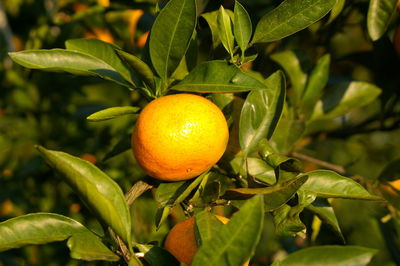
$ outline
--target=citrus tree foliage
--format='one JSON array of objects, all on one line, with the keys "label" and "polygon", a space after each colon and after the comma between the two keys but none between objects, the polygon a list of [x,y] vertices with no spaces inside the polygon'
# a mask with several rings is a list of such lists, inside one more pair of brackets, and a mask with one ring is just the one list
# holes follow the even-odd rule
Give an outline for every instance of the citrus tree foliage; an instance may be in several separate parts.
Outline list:
[{"label": "citrus tree foliage", "polygon": [[[37,212],[23,215],[23,210],[7,218],[6,200],[1,206],[0,251],[11,254],[12,249],[67,240],[71,258],[90,261],[99,260],[132,265],[180,265],[163,247],[162,241],[168,231],[171,219],[196,216],[196,236],[201,244],[192,265],[241,265],[250,259],[257,265],[367,265],[371,263],[393,265],[400,262],[399,185],[393,181],[400,178],[398,149],[388,149],[387,144],[400,146],[397,138],[399,118],[398,88],[399,76],[390,74],[400,65],[390,41],[399,46],[394,35],[399,23],[395,1],[294,0],[272,1],[229,1],[223,6],[207,0],[171,0],[167,2],[145,1],[131,2],[98,0],[83,5],[75,0],[71,6],[59,3],[45,9],[53,20],[31,30],[24,49],[17,53],[4,30],[5,44],[10,52],[3,59],[11,65],[11,60],[24,68],[2,66],[6,81],[15,89],[8,98],[17,102],[16,109],[28,113],[26,120],[5,120],[3,128],[8,132],[11,122],[18,129],[34,125],[37,130],[29,142],[10,147],[12,133],[0,133],[1,166],[14,167],[25,146],[33,159],[21,167],[20,176],[27,176],[42,172],[52,177],[47,190],[51,195],[52,187],[63,186],[61,197],[74,197],[69,216],[47,212],[58,210],[43,203]],[[133,162],[130,147],[130,134],[138,113],[149,101],[165,95],[181,92],[201,94],[216,103],[224,113],[230,126],[230,138],[227,150],[217,165],[192,180],[175,182],[160,182],[145,176]],[[0,11],[6,12],[14,23],[27,1],[6,2]],[[59,44],[50,38],[52,31],[68,32],[77,25],[83,25],[80,36],[57,34]],[[78,109],[69,102],[81,101],[107,102]],[[231,217],[228,225],[219,224],[211,213],[221,213]],[[84,130],[99,132],[90,142],[81,142]],[[91,146],[101,163],[82,155]],[[1,173],[10,185],[13,172],[7,169]],[[143,45],[132,41],[139,35],[149,35]],[[36,177],[27,189],[32,190],[42,182]],[[70,112],[67,116],[54,104],[55,100]],[[372,65],[367,60],[377,60],[378,65]],[[85,211],[79,216],[80,203]],[[8,104],[0,104],[2,112]],[[52,171],[41,164],[45,161]],[[371,241],[363,241],[372,234]]]}]

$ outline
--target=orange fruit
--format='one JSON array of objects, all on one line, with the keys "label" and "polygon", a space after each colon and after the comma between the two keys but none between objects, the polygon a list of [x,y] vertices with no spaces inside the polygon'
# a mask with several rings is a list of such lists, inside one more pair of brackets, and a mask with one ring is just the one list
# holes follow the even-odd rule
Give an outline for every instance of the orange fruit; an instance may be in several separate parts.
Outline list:
[{"label": "orange fruit", "polygon": [[[198,247],[195,232],[195,218],[191,217],[176,224],[170,231],[167,236],[165,241],[164,246],[178,261],[187,265],[190,265],[198,249]],[[229,222],[228,218],[222,216],[214,215],[218,220],[225,224]],[[243,265],[246,266],[249,264],[249,260]]]},{"label": "orange fruit", "polygon": [[93,164],[96,164],[97,160],[97,159],[95,155],[88,153],[84,153],[86,154],[81,155],[81,159],[85,160]]},{"label": "orange fruit", "polygon": [[136,45],[140,48],[143,48],[145,45],[146,44],[149,33],[149,31],[145,32],[137,39]]},{"label": "orange fruit", "polygon": [[390,185],[397,190],[400,191],[400,179],[399,179],[389,182]]},{"label": "orange fruit", "polygon": [[145,171],[149,175],[160,180],[171,181],[187,180],[199,175],[214,165],[222,156],[226,148],[229,136],[227,123],[222,112],[215,104],[203,97],[191,94],[177,94],[175,95],[163,96],[149,103],[141,112],[138,118],[132,137],[132,146],[133,152],[138,163]]}]

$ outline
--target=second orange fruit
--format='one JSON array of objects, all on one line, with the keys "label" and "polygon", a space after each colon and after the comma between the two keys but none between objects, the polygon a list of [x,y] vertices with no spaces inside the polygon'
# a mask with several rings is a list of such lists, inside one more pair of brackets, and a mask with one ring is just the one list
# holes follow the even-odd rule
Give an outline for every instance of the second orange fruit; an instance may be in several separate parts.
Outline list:
[{"label": "second orange fruit", "polygon": [[191,94],[175,94],[161,97],[151,102],[143,109],[138,118],[132,137],[132,148],[136,159],[140,166],[151,176],[160,180],[173,181],[187,180],[199,175],[215,164],[222,156],[226,148],[229,136],[227,123],[222,112],[215,104],[203,97]]}]

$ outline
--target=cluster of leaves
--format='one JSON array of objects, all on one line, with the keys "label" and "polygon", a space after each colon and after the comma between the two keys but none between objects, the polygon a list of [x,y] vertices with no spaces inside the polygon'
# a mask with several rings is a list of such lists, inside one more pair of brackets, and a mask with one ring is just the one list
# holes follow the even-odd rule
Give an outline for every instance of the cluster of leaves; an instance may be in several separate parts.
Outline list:
[{"label": "cluster of leaves", "polygon": [[[156,186],[155,199],[158,205],[155,221],[157,228],[161,227],[174,209],[180,208],[190,215],[195,215],[199,240],[202,244],[192,265],[241,265],[253,255],[262,236],[266,217],[271,217],[277,236],[304,236],[309,230],[301,216],[309,215],[313,218],[312,238],[316,238],[322,224],[327,225],[343,244],[345,239],[332,203],[334,198],[383,202],[382,198],[374,195],[353,179],[329,170],[303,171],[301,163],[293,152],[300,140],[322,131],[334,131],[342,126],[341,120],[352,111],[373,104],[383,91],[371,82],[356,80],[330,81],[331,55],[323,54],[309,71],[305,71],[303,59],[297,51],[291,50],[278,51],[270,55],[271,61],[282,67],[265,78],[260,72],[243,70],[247,64],[254,64],[264,49],[268,49],[282,39],[314,24],[331,11],[327,23],[332,23],[346,7],[344,1],[325,0],[315,1],[286,0],[259,19],[253,32],[252,22],[245,8],[236,0],[232,11],[221,6],[218,10],[205,12],[206,1],[182,0],[170,0],[158,13],[141,57],[127,52],[116,45],[93,39],[72,39],[65,42],[66,49],[28,50],[9,54],[14,61],[27,68],[48,71],[61,71],[79,75],[99,77],[140,93],[145,99],[149,100],[174,92],[206,93],[225,113],[231,124],[231,142],[237,142],[237,151],[226,153],[219,166],[190,181],[163,183],[137,181],[126,195],[115,181],[93,164],[63,152],[50,150],[38,145],[37,150],[50,166],[58,172],[103,225],[103,235],[99,236],[71,218],[50,213],[29,214],[8,220],[0,224],[0,251],[21,247],[30,244],[41,244],[68,239],[68,246],[72,259],[118,261],[121,257],[128,263],[139,266],[143,262],[135,255],[140,253],[149,265],[172,265],[177,263],[159,244],[139,242],[132,235],[132,219],[130,210],[140,195]],[[334,264],[367,265],[377,251],[362,246],[330,246],[306,248],[275,262],[274,265],[309,264],[319,265],[328,261]],[[368,32],[373,40],[379,40],[389,27],[396,4],[371,0],[368,15]],[[199,16],[210,29],[213,50],[222,49],[222,57],[200,62],[198,58],[201,28]],[[116,106],[92,114],[86,118],[90,121],[103,121],[125,116],[133,120],[140,107]],[[209,211],[212,206],[222,206],[235,212],[227,225],[221,226]],[[125,136],[105,158],[110,158],[128,149],[130,144]],[[395,173],[392,164],[381,173],[382,178]],[[390,202],[395,203],[396,197],[392,197]]]}]

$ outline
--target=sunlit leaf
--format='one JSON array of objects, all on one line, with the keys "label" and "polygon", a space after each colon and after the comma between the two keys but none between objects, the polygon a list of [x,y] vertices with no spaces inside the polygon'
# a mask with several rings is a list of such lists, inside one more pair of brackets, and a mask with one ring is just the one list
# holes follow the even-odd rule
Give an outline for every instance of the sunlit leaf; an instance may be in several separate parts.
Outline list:
[{"label": "sunlit leaf", "polygon": [[371,38],[375,41],[382,37],[382,36],[386,31],[393,15],[396,13],[396,9],[397,1],[395,0],[370,0],[368,12],[367,21],[368,32]]},{"label": "sunlit leaf", "polygon": [[95,113],[87,117],[87,120],[92,121],[102,121],[112,119],[121,116],[130,114],[134,114],[138,112],[140,108],[136,107],[126,106],[124,107],[113,107],[102,110]]},{"label": "sunlit leaf", "polygon": [[372,258],[377,252],[377,250],[363,247],[353,246],[322,246],[305,248],[290,254],[283,260],[273,264],[273,266],[283,266],[306,265],[310,266],[331,265],[361,266],[365,266],[368,265]]},{"label": "sunlit leaf", "polygon": [[222,43],[225,48],[231,56],[232,58],[233,54],[234,42],[234,38],[231,25],[232,23],[230,18],[228,14],[225,10],[222,5],[221,6],[218,12],[217,19],[217,25],[219,33],[219,36]]},{"label": "sunlit leaf", "polygon": [[285,77],[281,71],[277,71],[266,80],[266,85],[271,89],[252,91],[247,97],[242,109],[240,120],[239,142],[245,157],[255,150],[259,141],[263,138],[269,139],[272,135],[279,120],[280,119],[285,99],[286,86],[285,85]]},{"label": "sunlit leaf", "polygon": [[159,13],[152,27],[149,43],[151,61],[156,71],[161,78],[166,81],[175,70],[184,56],[189,45],[196,23],[196,4],[194,0],[171,0],[166,5]]},{"label": "sunlit leaf", "polygon": [[254,90],[265,89],[266,87],[262,82],[245,73],[236,66],[220,60],[216,60],[214,61],[209,61],[202,63],[197,66],[179,83],[172,87],[172,89],[181,91],[204,92],[202,93],[213,92],[238,92]]},{"label": "sunlit leaf", "polygon": [[93,56],[109,65],[122,76],[125,80],[129,82],[133,85],[137,85],[137,81],[134,80],[130,71],[114,51],[119,48],[112,44],[96,39],[72,39],[66,41],[65,45],[67,50],[71,50],[76,51]]},{"label": "sunlit leaf", "polygon": [[258,196],[255,196],[244,204],[237,213],[234,214],[228,224],[222,226],[218,233],[211,238],[204,241],[195,256],[192,264],[193,266],[202,265],[243,265],[252,255],[261,236],[264,215],[262,198]]},{"label": "sunlit leaf", "polygon": [[0,252],[10,249],[22,247],[28,245],[36,245],[59,241],[68,240],[67,244],[70,250],[72,258],[86,260],[90,261],[95,260],[101,260],[116,261],[120,258],[105,246],[98,237],[77,221],[61,215],[49,213],[34,213],[13,218],[0,223]]},{"label": "sunlit leaf", "polygon": [[237,1],[235,1],[234,12],[234,35],[235,39],[243,54],[244,54],[245,49],[246,50],[252,35],[252,26],[251,21],[249,15],[243,6]]},{"label": "sunlit leaf", "polygon": [[131,244],[131,221],[128,207],[121,189],[112,179],[94,165],[86,161],[63,152],[49,150],[37,145],[37,149],[51,167],[58,172],[78,195],[81,199],[89,208],[92,211],[108,225],[129,245]]},{"label": "sunlit leaf", "polygon": [[90,55],[76,51],[60,49],[43,50],[27,50],[19,52],[9,53],[10,57],[17,63],[27,68],[36,69],[47,71],[60,72],[66,72],[78,75],[95,76],[110,80],[127,87],[131,87],[131,85],[111,66],[100,59]]},{"label": "sunlit leaf", "polygon": [[326,15],[336,2],[336,0],[285,0],[276,8],[261,18],[256,27],[252,43],[259,43],[270,42],[278,40],[295,33],[307,27],[320,19]]},{"label": "sunlit leaf", "polygon": [[294,104],[298,105],[304,92],[307,80],[307,75],[302,69],[302,68],[299,56],[295,52],[291,50],[286,50],[286,51],[275,53],[271,55],[271,59],[280,64],[287,74],[292,84],[294,92],[292,96]]},{"label": "sunlit leaf", "polygon": [[311,192],[315,194],[319,197],[326,198],[343,198],[350,199],[373,200],[383,200],[378,196],[372,195],[362,186],[351,178],[345,177],[340,175],[335,172],[328,170],[317,170],[306,173],[309,177],[307,181],[300,189]]}]

